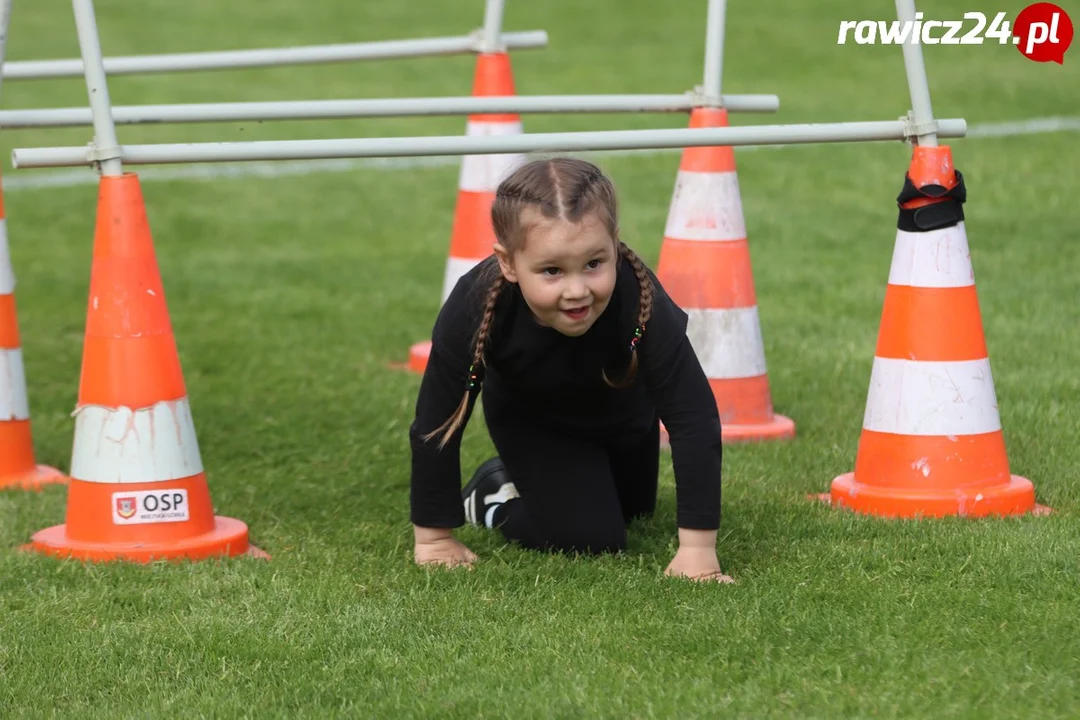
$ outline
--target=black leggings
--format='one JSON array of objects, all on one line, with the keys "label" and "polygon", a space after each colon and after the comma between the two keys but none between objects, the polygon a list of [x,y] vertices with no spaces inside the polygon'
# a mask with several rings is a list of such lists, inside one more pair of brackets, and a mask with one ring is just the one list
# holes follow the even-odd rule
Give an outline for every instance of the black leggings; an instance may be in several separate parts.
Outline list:
[{"label": "black leggings", "polygon": [[508,540],[526,548],[538,550],[589,553],[619,552],[627,547],[626,527],[633,518],[652,515],[656,505],[659,462],[659,419],[654,419],[648,430],[640,434],[619,436],[607,441],[588,440],[542,427],[515,414],[492,411],[485,402],[484,411],[489,433],[509,476],[521,497],[508,502],[494,514],[494,523]]}]

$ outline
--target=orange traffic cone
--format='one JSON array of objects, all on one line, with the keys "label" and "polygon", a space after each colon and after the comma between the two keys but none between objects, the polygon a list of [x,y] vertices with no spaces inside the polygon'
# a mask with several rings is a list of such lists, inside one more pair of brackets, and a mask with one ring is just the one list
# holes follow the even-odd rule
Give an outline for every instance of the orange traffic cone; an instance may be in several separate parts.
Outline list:
[{"label": "orange traffic cone", "polygon": [[55,468],[36,464],[32,438],[28,397],[17,317],[14,289],[16,284],[9,253],[2,193],[0,190],[0,489],[40,490],[44,485],[66,483],[68,478]]},{"label": "orange traffic cone", "polygon": [[[496,190],[500,182],[526,159],[523,154],[463,155],[459,178],[459,188],[451,234],[451,242],[445,271],[441,303],[445,303],[459,279],[477,264],[490,255],[496,242],[490,216]],[[474,97],[515,96],[515,89],[509,55],[505,51],[478,54],[472,93]],[[466,135],[471,136],[490,136],[522,134],[521,116],[515,114],[469,115]],[[423,374],[432,342],[426,341],[411,346],[408,367],[414,372]]]},{"label": "orange traffic cone", "polygon": [[[689,314],[688,335],[712,387],[721,420],[723,442],[787,439],[796,434],[793,420],[774,413],[772,403],[733,149],[729,147],[688,147],[683,152],[658,261],[656,276],[674,301]],[[689,128],[726,127],[729,122],[725,108],[693,108]],[[662,428],[662,444],[667,445],[666,431]]]},{"label": "orange traffic cone", "polygon": [[854,472],[837,477],[831,484],[831,502],[867,514],[896,517],[964,515],[1020,514],[1037,509],[1033,483],[1010,472],[981,319],[962,208],[966,193],[961,174],[954,170],[950,148],[916,146],[900,197],[898,226]]},{"label": "orange traffic cone", "polygon": [[247,526],[240,521],[214,514],[137,174],[129,173],[119,177],[101,177],[84,348],[65,523],[34,533],[29,548],[45,554],[89,560],[129,560],[138,562],[177,558],[199,559],[217,555],[262,554],[249,546]]}]

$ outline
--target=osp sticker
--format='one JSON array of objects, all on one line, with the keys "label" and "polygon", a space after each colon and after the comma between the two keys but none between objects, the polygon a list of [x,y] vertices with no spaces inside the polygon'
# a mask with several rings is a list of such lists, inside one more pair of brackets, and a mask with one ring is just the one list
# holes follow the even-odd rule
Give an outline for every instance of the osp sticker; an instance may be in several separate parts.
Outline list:
[{"label": "osp sticker", "polygon": [[114,524],[121,525],[142,524],[186,521],[190,519],[187,490],[180,488],[147,491],[115,492],[112,496],[113,507],[112,511]]}]

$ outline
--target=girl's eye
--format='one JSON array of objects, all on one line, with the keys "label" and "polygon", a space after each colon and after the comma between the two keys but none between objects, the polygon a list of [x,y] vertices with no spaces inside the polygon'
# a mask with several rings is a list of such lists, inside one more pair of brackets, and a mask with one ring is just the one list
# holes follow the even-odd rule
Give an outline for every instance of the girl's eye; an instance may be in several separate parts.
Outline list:
[{"label": "girl's eye", "polygon": [[594,259],[588,263],[588,267],[591,269],[597,269],[599,266],[601,261],[598,259]]},{"label": "girl's eye", "polygon": [[544,274],[553,275],[557,274],[559,271],[559,269],[555,267],[548,267],[543,270]]}]

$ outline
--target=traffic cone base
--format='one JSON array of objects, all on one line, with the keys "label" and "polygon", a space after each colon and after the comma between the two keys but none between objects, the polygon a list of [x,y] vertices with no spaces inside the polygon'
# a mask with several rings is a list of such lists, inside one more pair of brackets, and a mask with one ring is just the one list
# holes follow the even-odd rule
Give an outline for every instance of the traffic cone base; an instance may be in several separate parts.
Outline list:
[{"label": "traffic cone base", "polygon": [[836,477],[832,484],[829,499],[834,506],[885,517],[936,517],[955,516],[978,517],[994,515],[1015,515],[1028,513],[1035,505],[1035,488],[1028,479],[1013,475],[1002,485],[979,486],[968,491],[962,489],[940,490],[921,488],[906,489],[885,487],[857,482],[853,472]]},{"label": "traffic cone base", "polygon": [[[56,468],[36,463],[33,448],[31,422],[23,416],[23,419],[0,420],[0,489],[40,490],[47,485],[67,483],[68,477]],[[3,363],[3,351],[0,351],[0,367]],[[5,390],[1,386],[0,394]],[[5,383],[0,379],[0,386]],[[12,414],[5,414],[10,418]]]},{"label": "traffic cone base", "polygon": [[[795,437],[796,431],[795,421],[783,415],[773,414],[771,421],[758,424],[742,424],[735,426],[728,426],[721,424],[721,441],[730,444],[759,442],[765,440],[788,439]],[[670,439],[662,422],[660,426],[661,442],[661,448],[670,449]]]},{"label": "traffic cone base", "polygon": [[21,490],[39,491],[48,486],[68,483],[68,477],[58,469],[44,465],[35,464],[30,470],[6,476],[0,480],[0,490],[16,489]]},{"label": "traffic cone base", "polygon": [[144,563],[160,560],[201,560],[219,556],[232,557],[243,555],[266,556],[263,552],[249,545],[247,524],[229,517],[213,516],[214,528],[205,534],[162,543],[128,542],[103,543],[74,540],[68,536],[66,526],[62,525],[47,528],[34,534],[28,548],[41,554],[59,558],[70,558],[95,562],[125,561]]},{"label": "traffic cone base", "polygon": [[410,349],[410,354],[408,368],[413,372],[419,374],[424,374],[430,354],[432,344],[431,340],[413,344]]},{"label": "traffic cone base", "polygon": [[728,443],[749,442],[768,440],[790,439],[794,437],[796,433],[794,420],[779,414],[773,414],[771,422],[756,424],[742,424],[731,426],[722,426],[721,436],[723,441]]},{"label": "traffic cone base", "polygon": [[96,561],[119,560],[201,559],[217,555],[233,556],[252,553],[246,524],[214,513],[138,178],[133,172],[121,176],[101,178],[91,272],[85,336],[65,523],[36,532],[26,548],[43,554]]},{"label": "traffic cone base", "polygon": [[887,517],[1016,515],[1038,510],[1033,483],[1010,470],[980,312],[962,207],[966,194],[960,174],[954,171],[950,148],[916,146],[898,203],[901,208],[854,470],[833,479],[828,497],[832,504],[863,513]]}]

